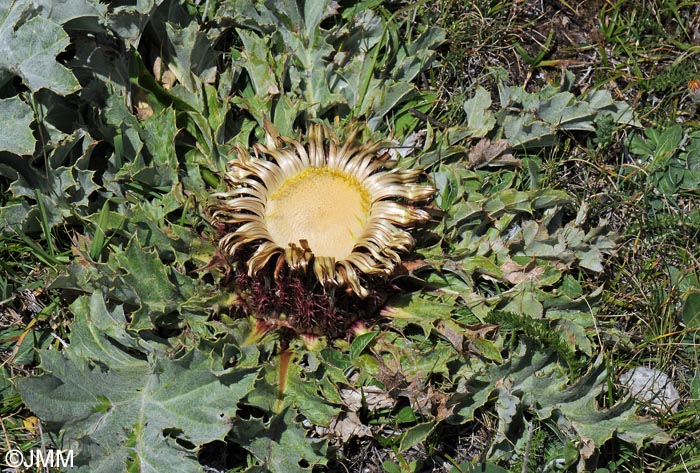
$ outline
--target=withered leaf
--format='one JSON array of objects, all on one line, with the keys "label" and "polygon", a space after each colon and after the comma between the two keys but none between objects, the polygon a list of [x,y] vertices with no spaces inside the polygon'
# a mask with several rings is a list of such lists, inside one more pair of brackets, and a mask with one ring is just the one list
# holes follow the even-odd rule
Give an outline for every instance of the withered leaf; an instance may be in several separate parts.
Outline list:
[{"label": "withered leaf", "polygon": [[373,411],[382,409],[391,408],[395,405],[396,401],[383,389],[373,386],[364,386],[359,389],[355,388],[348,388],[340,389],[339,392],[345,406],[352,412],[357,412],[362,408],[363,398],[368,410]]},{"label": "withered leaf", "polygon": [[520,166],[520,160],[516,158],[511,154],[507,140],[502,139],[494,141],[484,138],[479,141],[471,150],[468,157],[467,168],[477,169],[488,166]]},{"label": "withered leaf", "polygon": [[136,88],[132,94],[132,98],[134,106],[135,112],[139,120],[145,120],[151,117],[154,113],[153,109],[148,101],[146,94],[140,89]]},{"label": "withered leaf", "polygon": [[521,265],[513,260],[505,263],[500,267],[506,280],[512,284],[517,284],[523,281],[539,281],[544,274],[545,270],[544,266],[538,266],[533,258],[527,265]]},{"label": "withered leaf", "polygon": [[486,338],[493,334],[498,330],[499,326],[495,324],[477,324],[475,325],[470,325],[466,327],[465,335],[472,339],[479,338]]},{"label": "withered leaf", "polygon": [[363,424],[358,416],[355,412],[351,411],[349,412],[342,412],[335,418],[331,422],[328,430],[338,437],[342,438],[343,442],[348,442],[352,436],[361,437],[371,436],[372,432],[369,426]]}]

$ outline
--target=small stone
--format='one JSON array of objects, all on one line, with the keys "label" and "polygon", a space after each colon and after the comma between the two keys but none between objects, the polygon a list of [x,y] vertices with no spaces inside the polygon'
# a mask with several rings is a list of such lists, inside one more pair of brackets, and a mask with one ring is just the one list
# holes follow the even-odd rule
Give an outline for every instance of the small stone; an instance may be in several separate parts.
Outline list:
[{"label": "small stone", "polygon": [[662,414],[669,412],[676,412],[680,401],[680,396],[668,375],[658,370],[644,367],[637,367],[623,373],[620,377],[620,383],[624,385],[629,389],[630,395],[640,401],[648,404]]}]

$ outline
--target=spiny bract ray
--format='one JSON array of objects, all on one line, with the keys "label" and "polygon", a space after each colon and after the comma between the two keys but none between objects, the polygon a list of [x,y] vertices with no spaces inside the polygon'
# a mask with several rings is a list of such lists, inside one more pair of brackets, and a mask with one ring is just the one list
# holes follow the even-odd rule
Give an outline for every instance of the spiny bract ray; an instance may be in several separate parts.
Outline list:
[{"label": "spiny bract ray", "polygon": [[325,286],[347,286],[360,297],[367,297],[368,291],[362,284],[362,275],[390,275],[401,260],[400,254],[411,249],[415,241],[406,229],[428,220],[428,212],[409,204],[428,200],[436,192],[432,186],[416,183],[423,171],[398,169],[388,153],[382,152],[382,143],[361,143],[357,140],[358,130],[354,129],[344,143],[325,125],[310,124],[305,143],[278,134],[271,124],[266,123],[266,144],[258,143],[253,148],[254,157],[245,149],[237,147],[237,158],[229,162],[230,169],[225,176],[229,190],[218,195],[220,201],[215,210],[214,219],[229,226],[233,230],[221,237],[220,246],[223,252],[233,256],[241,245],[256,244],[257,248],[247,262],[248,274],[252,276],[266,266],[274,256],[283,257],[291,269],[306,271],[310,265],[318,280]]}]

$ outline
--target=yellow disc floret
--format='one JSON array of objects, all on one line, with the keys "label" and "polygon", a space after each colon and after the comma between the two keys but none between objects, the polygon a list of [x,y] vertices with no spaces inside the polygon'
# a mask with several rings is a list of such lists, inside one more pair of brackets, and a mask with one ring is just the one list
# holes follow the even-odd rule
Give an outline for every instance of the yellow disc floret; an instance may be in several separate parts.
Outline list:
[{"label": "yellow disc floret", "polygon": [[340,170],[325,168],[308,168],[284,181],[280,187],[267,199],[265,221],[272,240],[283,248],[293,244],[301,246],[301,241],[305,239],[311,251],[317,256],[331,257],[337,260],[345,259],[350,255],[358,241],[364,234],[370,210],[369,192],[360,184],[358,179]]}]

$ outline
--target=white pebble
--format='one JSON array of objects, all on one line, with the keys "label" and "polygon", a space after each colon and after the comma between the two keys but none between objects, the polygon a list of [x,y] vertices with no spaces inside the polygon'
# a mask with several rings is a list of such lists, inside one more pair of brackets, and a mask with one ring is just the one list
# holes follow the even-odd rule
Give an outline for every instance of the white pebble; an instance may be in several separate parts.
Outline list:
[{"label": "white pebble", "polygon": [[620,377],[620,383],[624,385],[629,389],[630,395],[638,400],[649,404],[660,413],[675,412],[678,408],[680,397],[678,392],[668,375],[658,370],[644,367],[637,367],[623,373]]}]

